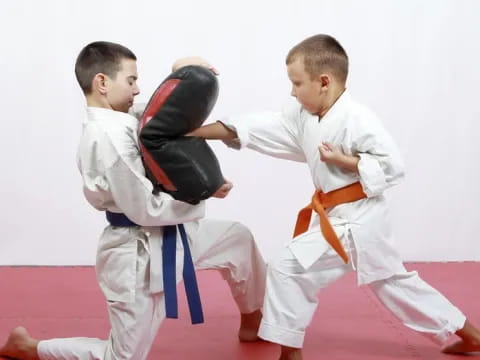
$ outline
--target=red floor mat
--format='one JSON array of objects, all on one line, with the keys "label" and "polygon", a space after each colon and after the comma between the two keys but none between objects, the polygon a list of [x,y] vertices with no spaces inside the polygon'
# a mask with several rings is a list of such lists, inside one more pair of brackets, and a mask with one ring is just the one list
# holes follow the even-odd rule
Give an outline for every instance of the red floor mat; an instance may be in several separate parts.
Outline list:
[{"label": "red floor mat", "polygon": [[[12,327],[19,325],[26,326],[33,336],[42,339],[54,337],[87,336],[105,338],[109,328],[103,296],[97,286],[93,267],[0,267],[0,342],[3,343]],[[404,327],[380,305],[368,288],[356,286],[353,272],[320,294],[320,306],[307,333],[304,350],[304,360],[323,359],[333,360],[372,359],[380,360],[395,359],[454,360],[466,357],[448,356],[440,353],[437,345],[420,335]],[[273,359],[278,359],[278,346],[268,343],[240,344],[236,338],[239,317],[226,285],[218,273],[206,271],[198,273],[207,324],[191,326],[182,288],[179,286],[180,302],[180,320],[167,320],[163,323],[148,359],[177,359],[181,360],[224,359]],[[410,269],[416,269],[424,279],[443,293],[475,323],[480,325],[480,291],[479,287],[480,263],[476,262],[459,263],[416,263],[406,265]]]}]

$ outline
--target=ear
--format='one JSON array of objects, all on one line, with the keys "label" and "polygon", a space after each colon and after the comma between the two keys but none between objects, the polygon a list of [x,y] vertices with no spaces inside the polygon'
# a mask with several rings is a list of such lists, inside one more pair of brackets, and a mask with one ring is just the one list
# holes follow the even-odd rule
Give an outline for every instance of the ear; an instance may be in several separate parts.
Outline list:
[{"label": "ear", "polygon": [[322,74],[320,75],[319,76],[319,81],[321,85],[322,89],[327,90],[329,87],[331,83],[331,79],[329,75],[327,74]]},{"label": "ear", "polygon": [[106,94],[107,90],[107,86],[108,78],[105,74],[101,73],[97,73],[94,77],[92,81],[92,90],[98,92],[103,95]]}]

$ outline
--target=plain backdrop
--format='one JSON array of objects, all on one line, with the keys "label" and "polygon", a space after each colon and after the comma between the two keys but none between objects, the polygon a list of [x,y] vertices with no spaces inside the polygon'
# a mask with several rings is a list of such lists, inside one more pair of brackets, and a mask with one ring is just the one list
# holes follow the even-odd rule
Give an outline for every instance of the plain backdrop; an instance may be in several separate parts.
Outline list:
[{"label": "plain backdrop", "polygon": [[[140,94],[136,100],[146,102],[156,87],[168,75],[172,62],[180,56],[197,55],[205,57],[220,70],[220,96],[209,122],[230,114],[281,108],[289,98],[290,87],[284,64],[286,54],[291,47],[308,36],[319,33],[329,33],[341,42],[350,56],[349,89],[353,97],[371,107],[383,120],[403,153],[407,168],[407,181],[388,192],[398,246],[405,260],[445,261],[460,260],[480,260],[480,199],[479,126],[480,2],[463,0],[345,1],[266,0],[220,1],[207,0],[145,1],[106,0],[62,1],[2,1],[0,8],[1,130],[0,135],[1,172],[0,183],[0,265],[89,265],[94,263],[97,240],[106,222],[103,214],[92,209],[84,200],[75,158],[85,104],[73,73],[74,61],[81,48],[93,40],[117,41],[133,50],[138,58]],[[227,200],[208,200],[208,217],[240,220],[252,229],[267,260],[271,259],[290,238],[298,209],[308,202],[314,189],[306,165],[266,157],[248,150],[236,152],[219,143],[213,143],[225,176],[236,184]]]}]

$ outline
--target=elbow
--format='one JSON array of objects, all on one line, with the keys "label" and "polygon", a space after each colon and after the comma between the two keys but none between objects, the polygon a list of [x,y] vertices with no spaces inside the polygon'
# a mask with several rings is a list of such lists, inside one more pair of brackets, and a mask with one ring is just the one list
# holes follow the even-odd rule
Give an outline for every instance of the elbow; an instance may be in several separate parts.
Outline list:
[{"label": "elbow", "polygon": [[402,162],[398,162],[394,164],[393,164],[387,173],[390,176],[387,176],[387,181],[390,185],[391,186],[399,184],[403,182],[405,178],[405,167],[403,163]]},{"label": "elbow", "polygon": [[369,197],[374,197],[382,194],[385,190],[402,182],[405,175],[403,164],[399,163],[381,163],[373,157],[362,154],[360,162],[358,164],[359,175],[361,183],[365,193]]}]

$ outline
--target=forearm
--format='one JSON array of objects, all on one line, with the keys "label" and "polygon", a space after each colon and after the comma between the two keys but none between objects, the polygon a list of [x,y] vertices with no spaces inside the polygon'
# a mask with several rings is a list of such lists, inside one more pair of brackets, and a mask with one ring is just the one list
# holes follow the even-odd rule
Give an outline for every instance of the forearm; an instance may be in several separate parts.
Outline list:
[{"label": "forearm", "polygon": [[237,138],[237,135],[235,131],[231,129],[226,126],[221,122],[217,121],[217,122],[200,127],[191,132],[186,135],[190,136],[194,136],[199,137],[206,139],[230,140]]},{"label": "forearm", "polygon": [[356,156],[350,156],[343,154],[341,154],[330,161],[330,163],[334,165],[358,174],[359,174],[358,164],[360,159],[360,157]]},{"label": "forearm", "polygon": [[113,199],[116,206],[124,212],[127,217],[138,224],[144,226],[160,226],[169,225],[192,221],[202,218],[205,213],[205,207],[202,202],[198,205],[192,205],[181,201],[175,200],[166,193],[161,192],[157,195],[152,194],[152,184],[143,174],[141,169],[134,169],[135,164],[140,164],[140,162],[136,161],[129,164],[121,160],[119,160],[105,172],[104,176],[109,187]]}]

